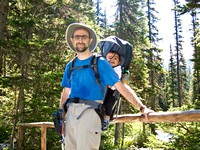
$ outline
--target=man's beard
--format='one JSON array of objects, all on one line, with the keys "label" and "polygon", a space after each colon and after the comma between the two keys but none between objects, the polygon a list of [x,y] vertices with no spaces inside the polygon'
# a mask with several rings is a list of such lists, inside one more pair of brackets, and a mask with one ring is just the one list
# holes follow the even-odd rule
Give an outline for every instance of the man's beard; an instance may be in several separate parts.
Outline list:
[{"label": "man's beard", "polygon": [[78,48],[78,46],[76,46],[75,49],[76,51],[82,53],[84,52],[89,48],[85,46],[82,48]]}]

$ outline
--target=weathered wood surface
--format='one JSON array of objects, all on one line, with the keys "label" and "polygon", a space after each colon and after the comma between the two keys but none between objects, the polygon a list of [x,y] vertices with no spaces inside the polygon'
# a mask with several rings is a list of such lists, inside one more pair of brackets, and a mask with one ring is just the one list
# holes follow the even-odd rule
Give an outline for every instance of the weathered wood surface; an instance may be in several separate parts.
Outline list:
[{"label": "weathered wood surface", "polygon": [[[184,111],[166,112],[157,112],[149,114],[149,121],[152,122],[185,122],[191,122],[200,121],[200,110],[192,110],[190,111]],[[125,115],[118,115],[117,120],[113,123],[119,123],[136,122],[147,122],[144,116],[145,115],[139,114],[129,114]],[[115,120],[115,117],[114,118]]]},{"label": "weathered wood surface", "polygon": [[16,126],[30,127],[39,127],[46,126],[44,127],[54,128],[54,123],[52,122],[36,122],[32,123],[20,123]]},{"label": "weathered wood surface", "polygon": [[52,122],[37,122],[33,123],[20,123],[18,124],[19,130],[19,141],[18,148],[16,149],[21,150],[22,140],[22,128],[25,127],[41,127],[41,150],[46,150],[46,134],[47,130],[45,129],[50,128],[54,128],[54,123]]},{"label": "weathered wood surface", "polygon": [[22,128],[24,127],[20,126],[19,127],[18,136],[19,134],[18,141],[18,146],[17,150],[21,150],[22,146],[21,148],[22,142]]},{"label": "weathered wood surface", "polygon": [[44,126],[42,126],[41,131],[41,148],[42,150],[46,150],[46,127]]},{"label": "weathered wood surface", "polygon": [[[166,112],[157,112],[149,114],[149,121],[152,122],[189,122],[200,121],[200,110],[193,110],[189,111],[184,111]],[[22,138],[22,128],[25,127],[41,127],[41,148],[42,150],[46,150],[46,128],[54,128],[54,123],[52,122],[37,122],[33,123],[20,123],[18,124],[19,130],[19,141],[18,150],[21,150]],[[137,122],[147,122],[143,114],[128,114],[126,115],[119,115],[114,123],[120,123]],[[115,116],[114,119],[115,121]]]}]

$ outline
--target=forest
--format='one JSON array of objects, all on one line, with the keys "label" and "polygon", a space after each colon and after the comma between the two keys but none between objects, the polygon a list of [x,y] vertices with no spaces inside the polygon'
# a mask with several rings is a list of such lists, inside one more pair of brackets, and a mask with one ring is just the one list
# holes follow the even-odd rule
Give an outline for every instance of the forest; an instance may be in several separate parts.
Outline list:
[{"label": "forest", "polygon": [[[125,40],[129,41],[132,45],[133,57],[129,70],[129,85],[134,90],[145,105],[157,112],[167,111],[188,110],[200,110],[200,28],[199,24],[200,10],[200,0],[181,0],[186,3],[182,5],[179,0],[169,0],[173,2],[171,10],[175,13],[172,19],[174,23],[174,42],[175,47],[169,46],[170,57],[169,64],[167,69],[163,67],[164,60],[161,57],[162,49],[158,48],[158,43],[163,37],[158,37],[159,31],[156,24],[161,18],[157,18],[158,11],[155,8],[156,3],[152,0],[116,0],[116,6],[115,19],[113,23],[109,25],[107,16],[109,10],[102,11],[101,4],[101,0],[0,0],[0,136],[0,145],[8,144],[4,149],[16,149],[18,142],[18,123],[45,122],[53,122],[51,114],[59,109],[59,103],[62,90],[61,83],[65,67],[68,62],[74,58],[76,54],[71,51],[67,45],[65,39],[65,30],[70,23],[79,22],[84,23],[92,27],[97,33],[99,40],[107,37],[111,35],[115,35]],[[172,150],[179,149],[197,150],[200,149],[200,122],[183,122],[179,123],[133,123],[111,124],[108,130],[103,132],[100,146],[100,150],[127,149],[149,148],[152,149],[168,149]],[[191,38],[191,44],[193,49],[192,68],[187,68],[187,61],[183,54],[183,43],[182,26],[181,17],[186,14],[190,14],[192,19],[187,21],[192,25],[190,31],[194,34]],[[36,150],[41,149],[41,132],[39,128],[23,128],[23,149]],[[61,149],[59,138],[53,128],[48,128],[47,135],[47,150],[53,150]],[[138,109],[133,106],[122,97],[122,101],[120,114],[135,114],[140,113]],[[158,139],[158,132],[167,133],[171,137],[167,140]],[[95,52],[99,52],[98,46]]]}]

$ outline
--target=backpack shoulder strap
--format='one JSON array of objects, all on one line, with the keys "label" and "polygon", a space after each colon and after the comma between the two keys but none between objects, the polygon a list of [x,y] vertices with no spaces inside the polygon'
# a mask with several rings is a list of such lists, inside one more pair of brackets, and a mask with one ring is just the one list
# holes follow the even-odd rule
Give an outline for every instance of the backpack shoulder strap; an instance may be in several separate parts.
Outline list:
[{"label": "backpack shoulder strap", "polygon": [[73,71],[75,62],[77,58],[76,56],[72,61],[71,63],[70,70],[70,76],[72,72]]},{"label": "backpack shoulder strap", "polygon": [[94,54],[91,59],[91,68],[92,68],[95,75],[96,81],[95,80],[96,84],[99,83],[101,91],[102,95],[103,93],[102,88],[99,76],[98,69],[98,63],[97,65],[98,61],[98,59],[102,56],[99,56],[95,54]]},{"label": "backpack shoulder strap", "polygon": [[74,67],[75,62],[77,58],[76,56],[72,61],[71,63],[70,70],[70,77],[71,75],[73,70],[75,69],[79,70],[80,69],[87,68],[91,67],[91,65],[87,65]]},{"label": "backpack shoulder strap", "polygon": [[[76,59],[77,59],[77,55],[72,61],[71,63],[70,70],[70,76],[71,76],[77,71],[80,69],[85,68],[92,67],[89,65],[87,65],[74,67]],[[72,72],[74,69],[78,69],[76,71],[72,73]],[[71,79],[69,79],[68,81],[69,83]]]},{"label": "backpack shoulder strap", "polygon": [[[74,58],[71,63],[70,70],[70,77],[72,73],[73,76],[72,72],[74,69],[78,69],[78,70],[83,68],[87,68],[91,67],[95,75],[96,80],[95,82],[96,84],[99,83],[102,95],[103,93],[103,92],[101,84],[99,77],[98,68],[98,60],[101,56],[97,54],[93,54],[92,58],[91,59],[90,65],[86,65],[82,66],[74,67],[75,62],[77,58],[77,57]],[[68,83],[70,81],[69,79]]]},{"label": "backpack shoulder strap", "polygon": [[96,85],[98,82],[99,76],[98,69],[98,65],[97,65],[99,57],[96,57],[94,54],[91,59],[91,67],[93,70],[95,74],[96,80]]}]

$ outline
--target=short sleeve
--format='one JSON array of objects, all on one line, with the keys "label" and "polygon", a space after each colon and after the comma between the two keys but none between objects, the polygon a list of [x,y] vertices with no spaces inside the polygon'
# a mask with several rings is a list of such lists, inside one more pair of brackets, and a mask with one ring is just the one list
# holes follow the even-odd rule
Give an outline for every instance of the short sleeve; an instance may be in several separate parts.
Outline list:
[{"label": "short sleeve", "polygon": [[117,74],[114,70],[111,65],[105,58],[101,57],[100,56],[98,63],[99,75],[100,73],[100,78],[104,83],[105,84],[111,86],[112,86],[119,81],[120,81],[120,80]]},{"label": "short sleeve", "polygon": [[71,88],[70,79],[70,70],[71,62],[70,62],[66,65],[65,70],[61,84],[61,86],[69,88]]}]

